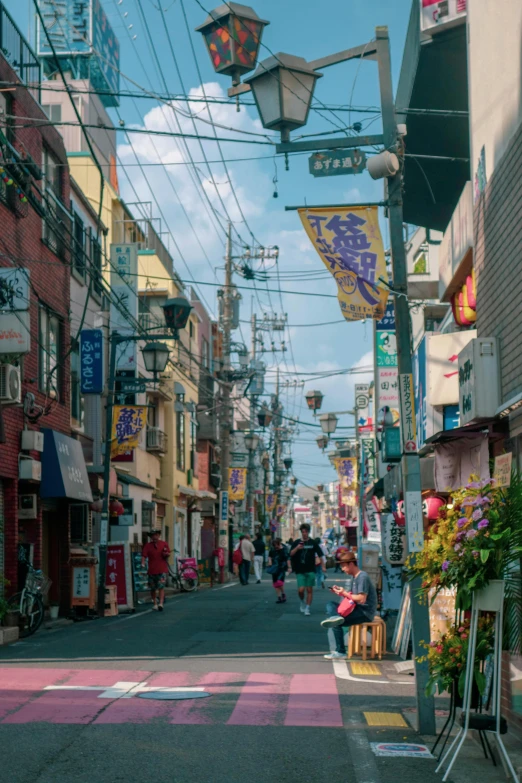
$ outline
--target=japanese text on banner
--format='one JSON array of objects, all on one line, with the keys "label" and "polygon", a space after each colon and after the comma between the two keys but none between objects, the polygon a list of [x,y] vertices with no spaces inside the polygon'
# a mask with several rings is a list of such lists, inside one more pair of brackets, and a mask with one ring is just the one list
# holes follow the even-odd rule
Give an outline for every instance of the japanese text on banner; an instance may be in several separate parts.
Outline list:
[{"label": "japanese text on banner", "polygon": [[229,497],[230,501],[237,501],[242,500],[245,496],[246,488],[247,468],[229,468]]},{"label": "japanese text on banner", "polygon": [[114,407],[112,431],[111,453],[111,457],[117,456],[137,447],[138,443],[139,435],[145,424],[145,414],[146,408],[143,406],[131,406],[119,405]]},{"label": "japanese text on banner", "polygon": [[276,506],[277,500],[277,495],[274,493],[268,493],[266,497],[266,510],[272,512]]},{"label": "japanese text on banner", "polygon": [[334,464],[337,471],[341,487],[344,490],[351,490],[357,487],[357,460],[354,458],[335,458]]},{"label": "japanese text on banner", "polygon": [[334,207],[336,208],[302,209],[298,210],[303,225],[311,241],[325,265],[335,279],[338,286],[338,299],[343,316],[347,321],[360,320],[368,318],[379,320],[384,316],[388,297],[386,286],[387,277],[384,252],[378,221],[377,207],[356,207],[348,208]]}]

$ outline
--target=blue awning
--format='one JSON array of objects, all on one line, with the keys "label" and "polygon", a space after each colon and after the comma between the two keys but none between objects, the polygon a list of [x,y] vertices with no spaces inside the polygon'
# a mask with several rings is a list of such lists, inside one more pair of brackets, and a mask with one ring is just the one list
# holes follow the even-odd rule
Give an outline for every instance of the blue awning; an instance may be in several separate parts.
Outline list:
[{"label": "blue awning", "polygon": [[93,499],[83,452],[80,442],[63,434],[50,429],[44,429],[44,450],[42,456],[42,479],[40,489],[40,498],[63,498],[92,503]]}]

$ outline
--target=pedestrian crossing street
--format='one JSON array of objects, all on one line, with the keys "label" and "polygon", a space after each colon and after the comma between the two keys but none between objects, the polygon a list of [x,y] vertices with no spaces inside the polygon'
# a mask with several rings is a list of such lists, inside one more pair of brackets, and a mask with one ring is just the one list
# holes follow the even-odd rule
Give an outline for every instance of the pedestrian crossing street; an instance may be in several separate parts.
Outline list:
[{"label": "pedestrian crossing street", "polygon": [[[200,674],[186,671],[172,672],[155,672],[123,670],[84,670],[0,667],[0,724],[27,724],[41,722],[56,724],[114,724],[160,722],[182,725],[281,726],[343,727],[343,723],[335,674],[294,674],[214,672]],[[140,693],[158,689],[184,690],[196,688],[210,693],[212,697],[181,701],[156,701],[139,697]]]}]

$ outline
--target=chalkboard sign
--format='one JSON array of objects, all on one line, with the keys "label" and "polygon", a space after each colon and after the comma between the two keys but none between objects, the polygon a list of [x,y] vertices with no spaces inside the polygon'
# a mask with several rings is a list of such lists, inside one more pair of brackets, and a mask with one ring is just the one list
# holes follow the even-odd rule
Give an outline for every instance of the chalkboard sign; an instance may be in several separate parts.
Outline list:
[{"label": "chalkboard sign", "polygon": [[141,551],[134,551],[132,554],[132,561],[133,583],[135,593],[148,591],[148,576],[146,567],[142,567],[141,562],[142,558]]}]

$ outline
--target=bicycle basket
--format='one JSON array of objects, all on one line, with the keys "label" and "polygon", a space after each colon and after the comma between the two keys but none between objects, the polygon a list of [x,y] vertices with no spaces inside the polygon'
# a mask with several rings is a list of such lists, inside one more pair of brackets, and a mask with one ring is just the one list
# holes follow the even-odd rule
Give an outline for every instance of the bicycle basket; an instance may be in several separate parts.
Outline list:
[{"label": "bicycle basket", "polygon": [[26,589],[32,592],[37,592],[42,595],[46,595],[52,583],[50,579],[42,572],[29,572],[27,575],[25,585]]}]

